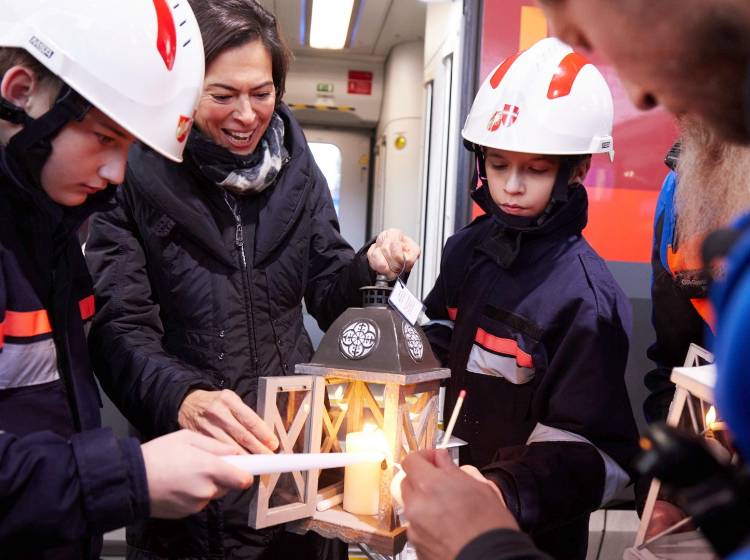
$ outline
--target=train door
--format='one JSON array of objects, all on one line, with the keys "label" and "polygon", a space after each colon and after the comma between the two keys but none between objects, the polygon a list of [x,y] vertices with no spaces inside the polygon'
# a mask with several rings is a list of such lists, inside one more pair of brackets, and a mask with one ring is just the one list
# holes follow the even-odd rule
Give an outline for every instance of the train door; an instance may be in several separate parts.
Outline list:
[{"label": "train door", "polygon": [[[345,240],[356,250],[363,246],[367,238],[370,155],[372,134],[369,130],[353,129],[338,129],[311,127],[305,127],[305,134],[311,151],[328,184],[339,221],[341,232]],[[305,326],[316,348],[323,334],[316,322],[305,310],[304,315]]]},{"label": "train door", "polygon": [[418,277],[417,292],[423,299],[435,283],[439,270],[444,243],[455,230],[456,194],[459,187],[456,170],[458,152],[463,149],[460,139],[459,105],[462,69],[461,58],[461,45],[464,22],[462,2],[432,5],[428,8],[425,41],[423,151],[422,180],[422,204],[420,222],[419,242],[422,248],[422,259],[417,271]]},{"label": "train door", "polygon": [[311,128],[305,128],[305,134],[314,157],[317,163],[327,180],[340,223],[342,235],[356,251],[365,243],[367,236],[369,185],[369,166],[372,133],[366,130]]}]

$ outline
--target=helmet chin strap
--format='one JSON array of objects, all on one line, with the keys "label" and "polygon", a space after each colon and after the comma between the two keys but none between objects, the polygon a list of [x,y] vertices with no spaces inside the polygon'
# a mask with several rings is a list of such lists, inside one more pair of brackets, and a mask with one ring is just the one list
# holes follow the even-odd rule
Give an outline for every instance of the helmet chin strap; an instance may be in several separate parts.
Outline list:
[{"label": "helmet chin strap", "polygon": [[52,150],[51,140],[58,134],[63,127],[71,122],[82,120],[91,108],[91,104],[71,88],[64,84],[50,110],[37,118],[32,118],[22,109],[4,100],[0,104],[0,119],[16,124],[20,124],[24,127],[10,139],[6,149],[21,166],[22,170],[36,185],[40,185],[41,170],[48,158]]}]

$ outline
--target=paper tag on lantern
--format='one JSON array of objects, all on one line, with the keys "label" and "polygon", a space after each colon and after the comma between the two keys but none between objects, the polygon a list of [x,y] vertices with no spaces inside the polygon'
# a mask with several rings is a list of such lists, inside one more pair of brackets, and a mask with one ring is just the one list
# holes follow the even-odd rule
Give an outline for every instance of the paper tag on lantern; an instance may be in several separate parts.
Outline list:
[{"label": "paper tag on lantern", "polygon": [[401,280],[397,279],[389,298],[389,304],[395,309],[414,327],[421,313],[425,308],[424,304],[415,296],[412,294]]}]

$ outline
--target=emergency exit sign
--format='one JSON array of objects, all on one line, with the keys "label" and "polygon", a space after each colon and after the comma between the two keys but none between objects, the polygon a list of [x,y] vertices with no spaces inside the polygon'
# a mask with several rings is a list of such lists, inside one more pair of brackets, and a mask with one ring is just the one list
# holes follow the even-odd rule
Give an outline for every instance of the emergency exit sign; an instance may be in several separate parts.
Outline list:
[{"label": "emergency exit sign", "polygon": [[348,73],[348,88],[347,92],[350,94],[371,95],[372,93],[373,72],[365,71],[350,70]]},{"label": "emergency exit sign", "polygon": [[317,83],[316,90],[317,93],[333,93],[334,91],[334,84],[332,83]]}]

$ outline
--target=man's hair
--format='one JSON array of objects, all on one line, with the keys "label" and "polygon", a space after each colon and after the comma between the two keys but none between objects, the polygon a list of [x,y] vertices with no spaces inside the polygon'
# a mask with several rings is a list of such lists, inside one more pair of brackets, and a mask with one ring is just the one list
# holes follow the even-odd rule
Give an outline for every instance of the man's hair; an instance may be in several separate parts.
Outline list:
[{"label": "man's hair", "polygon": [[52,86],[58,85],[62,83],[60,79],[32,56],[23,49],[6,47],[0,47],[0,80],[11,67],[18,65],[23,65],[31,70],[40,84]]},{"label": "man's hair", "polygon": [[271,55],[272,67],[272,77],[276,92],[277,104],[282,99],[285,89],[285,79],[292,56],[290,51],[279,30],[276,17],[254,0],[189,0],[200,28],[204,45],[206,68],[218,56],[227,50],[241,46],[259,39]]}]

